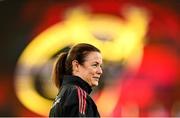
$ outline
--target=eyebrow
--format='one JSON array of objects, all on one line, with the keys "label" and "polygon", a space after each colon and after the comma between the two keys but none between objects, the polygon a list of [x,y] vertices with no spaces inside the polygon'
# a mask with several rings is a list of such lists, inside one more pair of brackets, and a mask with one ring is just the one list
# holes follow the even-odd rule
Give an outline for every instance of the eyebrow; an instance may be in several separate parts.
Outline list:
[{"label": "eyebrow", "polygon": [[94,63],[98,64],[102,66],[103,65],[98,62],[96,60]]}]

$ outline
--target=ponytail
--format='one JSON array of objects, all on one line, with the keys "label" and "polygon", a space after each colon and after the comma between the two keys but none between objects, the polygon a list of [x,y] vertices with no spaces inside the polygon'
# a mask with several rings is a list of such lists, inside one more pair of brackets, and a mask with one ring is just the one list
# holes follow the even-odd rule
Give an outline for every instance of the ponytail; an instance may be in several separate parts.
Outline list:
[{"label": "ponytail", "polygon": [[54,64],[52,74],[51,73],[52,77],[51,77],[53,81],[57,88],[61,88],[60,87],[62,84],[63,79],[63,75],[67,74],[66,73],[65,64],[67,56],[68,53],[66,52],[64,52],[60,54]]}]

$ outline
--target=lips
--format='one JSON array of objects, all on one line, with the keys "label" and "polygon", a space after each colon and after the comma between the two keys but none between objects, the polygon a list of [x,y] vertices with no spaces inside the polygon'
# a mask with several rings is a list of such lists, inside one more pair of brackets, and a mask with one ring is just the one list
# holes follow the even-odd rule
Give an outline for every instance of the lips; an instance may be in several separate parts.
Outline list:
[{"label": "lips", "polygon": [[92,77],[98,81],[100,77]]}]

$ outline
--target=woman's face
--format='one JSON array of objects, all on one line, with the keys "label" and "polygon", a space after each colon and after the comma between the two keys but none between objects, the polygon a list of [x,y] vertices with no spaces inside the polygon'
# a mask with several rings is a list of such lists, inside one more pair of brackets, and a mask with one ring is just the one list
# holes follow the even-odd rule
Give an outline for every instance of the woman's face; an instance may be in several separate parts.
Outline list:
[{"label": "woman's face", "polygon": [[91,52],[86,56],[85,61],[83,64],[83,65],[78,64],[76,71],[77,73],[76,75],[80,77],[84,80],[91,86],[98,86],[98,84],[100,77],[102,73],[102,57],[100,53],[98,52]]}]

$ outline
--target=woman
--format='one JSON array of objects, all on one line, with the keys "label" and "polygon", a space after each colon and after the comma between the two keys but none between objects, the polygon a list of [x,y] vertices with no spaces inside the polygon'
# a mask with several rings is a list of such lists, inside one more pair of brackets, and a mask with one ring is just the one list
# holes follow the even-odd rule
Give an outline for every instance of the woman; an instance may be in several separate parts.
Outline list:
[{"label": "woman", "polygon": [[102,57],[99,49],[89,44],[81,43],[80,43],[71,48],[69,52],[67,53],[62,53],[57,60],[54,66],[54,69],[52,75],[52,79],[54,80],[56,87],[60,88],[59,89],[59,92],[54,102],[49,115],[51,117],[64,117],[68,116],[69,117],[100,117],[99,113],[97,109],[96,105],[92,99],[89,95],[93,89],[90,89],[94,86],[98,86],[98,84],[102,71],[101,64],[102,66]]}]

